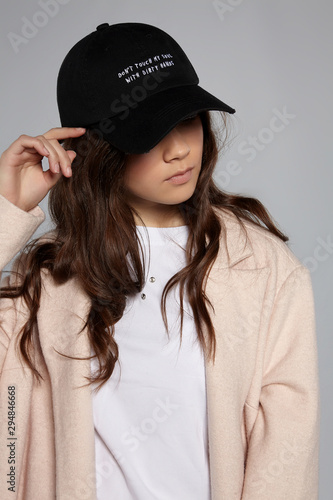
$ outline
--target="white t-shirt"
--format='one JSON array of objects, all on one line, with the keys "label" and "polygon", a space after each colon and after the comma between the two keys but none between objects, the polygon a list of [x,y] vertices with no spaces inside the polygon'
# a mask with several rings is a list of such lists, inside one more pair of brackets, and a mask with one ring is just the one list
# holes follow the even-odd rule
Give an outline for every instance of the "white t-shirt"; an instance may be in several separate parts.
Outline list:
[{"label": "white t-shirt", "polygon": [[[119,360],[111,377],[98,392],[93,391],[93,406],[95,430],[97,490],[97,500],[210,500],[205,375],[204,361],[201,349],[196,337],[195,326],[189,305],[184,303],[185,308],[182,344],[180,348],[180,327],[178,290],[171,292],[167,301],[167,311],[170,339],[167,335],[161,314],[160,303],[162,292],[167,280],[185,265],[185,247],[188,235],[188,226],[168,228],[136,228],[146,248],[148,248],[147,231],[150,245],[150,263],[146,252],[147,279],[144,289],[133,298],[128,299],[124,315],[115,327],[115,339],[119,347]],[[97,364],[93,359],[91,368],[96,369]]]}]

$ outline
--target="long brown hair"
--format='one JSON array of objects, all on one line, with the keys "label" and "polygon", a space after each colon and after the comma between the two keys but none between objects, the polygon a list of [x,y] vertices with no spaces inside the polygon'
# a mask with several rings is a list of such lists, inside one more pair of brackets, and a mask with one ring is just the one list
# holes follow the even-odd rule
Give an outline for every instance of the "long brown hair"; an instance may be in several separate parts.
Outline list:
[{"label": "long brown hair", "polygon": [[[84,136],[66,140],[63,147],[78,152],[73,164],[73,174],[71,178],[62,177],[52,189],[49,198],[49,209],[55,228],[52,238],[32,241],[22,253],[19,278],[14,285],[1,288],[1,297],[14,298],[22,296],[29,311],[29,317],[18,337],[20,353],[37,378],[42,378],[32,360],[33,342],[33,331],[37,325],[37,316],[42,290],[41,269],[47,269],[56,284],[64,283],[73,277],[89,298],[91,305],[86,324],[90,343],[99,361],[99,372],[89,380],[104,384],[111,375],[118,358],[118,347],[114,337],[115,326],[124,313],[126,297],[139,293],[145,285],[145,264],[132,210],[126,200],[123,180],[126,166],[126,154],[114,148],[93,131],[88,130]],[[192,309],[199,342],[206,356],[214,360],[216,345],[215,333],[209,310],[212,306],[205,293],[206,279],[220,249],[220,238],[224,236],[224,225],[216,209],[226,209],[233,213],[241,223],[249,221],[266,229],[283,240],[288,240],[279,230],[262,204],[256,199],[223,192],[215,185],[212,176],[218,157],[217,135],[213,131],[209,112],[200,113],[203,126],[204,140],[202,167],[195,192],[180,208],[185,222],[189,227],[189,236],[186,248],[186,266],[168,281],[164,289],[161,301],[162,316],[167,330],[166,299],[171,289],[178,285],[180,294],[181,340],[183,321],[183,304],[185,295]],[[225,125],[227,118],[222,114]]]}]

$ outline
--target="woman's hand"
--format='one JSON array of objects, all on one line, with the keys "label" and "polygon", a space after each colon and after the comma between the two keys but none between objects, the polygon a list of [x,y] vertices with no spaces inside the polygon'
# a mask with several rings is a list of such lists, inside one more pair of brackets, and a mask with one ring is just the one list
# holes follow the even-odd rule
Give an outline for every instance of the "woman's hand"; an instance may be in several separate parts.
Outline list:
[{"label": "woman's hand", "polygon": [[[47,194],[50,189],[55,185],[62,175],[69,177],[72,175],[71,164],[76,156],[75,152],[70,150],[65,151],[59,142],[67,138],[74,138],[82,135],[86,132],[84,128],[72,128],[64,127],[62,128],[54,128],[42,135],[34,137],[23,135],[13,142],[0,158],[0,194],[6,198],[11,202],[23,210],[28,211],[37,206]],[[44,156],[48,158],[49,168],[46,172],[42,170],[42,160]]]}]

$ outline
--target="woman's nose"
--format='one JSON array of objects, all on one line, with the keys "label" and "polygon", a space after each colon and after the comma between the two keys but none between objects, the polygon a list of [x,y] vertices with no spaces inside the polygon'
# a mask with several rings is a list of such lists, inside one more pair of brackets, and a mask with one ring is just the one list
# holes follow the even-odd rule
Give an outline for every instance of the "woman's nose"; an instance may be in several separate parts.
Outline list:
[{"label": "woman's nose", "polygon": [[184,135],[176,126],[174,129],[170,131],[168,135],[163,139],[164,153],[164,161],[169,162],[176,159],[180,160],[184,158],[189,154],[191,149]]}]

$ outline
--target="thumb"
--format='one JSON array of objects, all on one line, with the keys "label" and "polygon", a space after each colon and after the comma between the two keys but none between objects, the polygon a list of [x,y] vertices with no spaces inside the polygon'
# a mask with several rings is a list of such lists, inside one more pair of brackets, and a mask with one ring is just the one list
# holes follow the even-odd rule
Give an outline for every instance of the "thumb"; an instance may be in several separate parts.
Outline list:
[{"label": "thumb", "polygon": [[[45,182],[46,182],[49,191],[54,185],[55,185],[62,176],[64,174],[60,173],[53,173],[49,168],[47,171],[43,172]],[[75,151],[71,150],[67,150],[66,152],[68,155],[71,162],[72,164],[77,155]]]},{"label": "thumb", "polygon": [[43,172],[44,181],[46,185],[47,192],[55,185],[62,176],[62,173],[54,173],[49,169]]},{"label": "thumb", "polygon": [[66,151],[70,159],[70,160],[72,164],[77,155],[75,151],[71,150],[68,150]]}]

